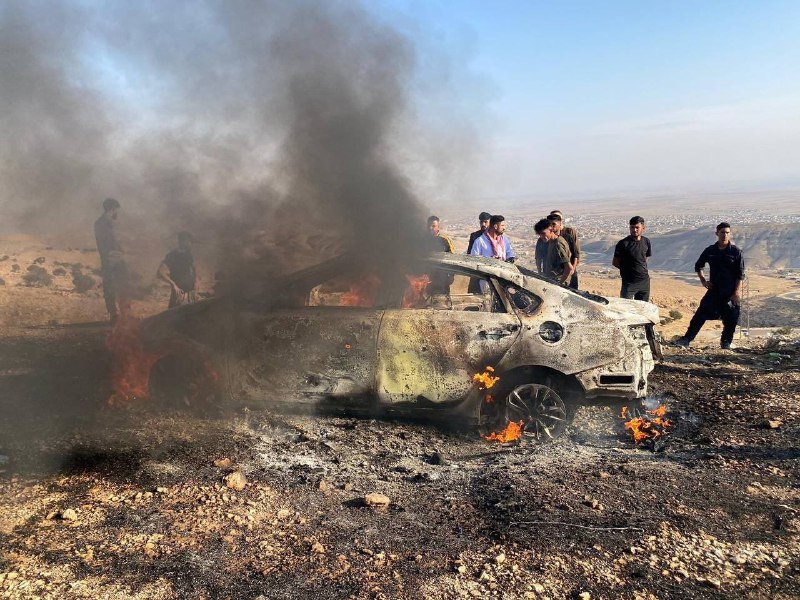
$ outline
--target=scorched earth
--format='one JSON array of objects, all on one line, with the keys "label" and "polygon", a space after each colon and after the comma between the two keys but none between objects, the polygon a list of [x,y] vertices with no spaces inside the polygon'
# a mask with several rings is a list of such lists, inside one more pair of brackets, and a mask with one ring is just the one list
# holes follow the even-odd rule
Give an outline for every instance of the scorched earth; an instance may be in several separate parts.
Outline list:
[{"label": "scorched earth", "polygon": [[279,413],[253,407],[211,419],[137,402],[108,406],[112,390],[106,327],[80,324],[102,307],[100,297],[76,303],[77,314],[47,324],[69,299],[47,290],[9,287],[3,314],[18,316],[1,327],[0,358],[0,593],[8,598],[485,598],[796,598],[800,592],[800,450],[797,443],[800,402],[800,354],[796,341],[754,342],[732,353],[713,349],[671,350],[650,375],[649,396],[666,406],[672,429],[656,443],[635,444],[610,408],[581,407],[571,428],[555,443],[510,445],[483,440],[473,428],[459,428],[453,423]]}]

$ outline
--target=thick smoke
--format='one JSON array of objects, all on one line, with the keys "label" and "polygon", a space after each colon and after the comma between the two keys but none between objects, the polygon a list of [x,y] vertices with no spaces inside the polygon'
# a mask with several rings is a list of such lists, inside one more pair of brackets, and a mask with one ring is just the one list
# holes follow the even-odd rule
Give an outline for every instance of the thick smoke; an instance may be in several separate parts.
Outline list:
[{"label": "thick smoke", "polygon": [[[415,238],[424,226],[424,211],[396,157],[409,155],[403,143],[414,114],[411,89],[420,76],[419,58],[410,40],[354,3],[300,1],[292,2],[174,2],[104,3],[102,9],[82,3],[6,2],[0,8],[0,92],[3,140],[0,147],[0,207],[4,214],[4,230],[86,235],[104,197],[120,199],[128,226],[157,229],[163,236],[183,228],[199,232],[215,245],[228,268],[248,263],[287,268],[353,249],[363,256],[393,255],[415,246]],[[463,123],[453,123],[454,138],[463,138]],[[443,173],[457,172],[442,160]]]}]

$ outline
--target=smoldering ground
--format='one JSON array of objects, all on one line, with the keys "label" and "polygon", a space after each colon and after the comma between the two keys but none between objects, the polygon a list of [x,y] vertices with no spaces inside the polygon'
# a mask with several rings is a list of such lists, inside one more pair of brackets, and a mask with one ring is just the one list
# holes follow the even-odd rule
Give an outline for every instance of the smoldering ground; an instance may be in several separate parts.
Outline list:
[{"label": "smoldering ground", "polygon": [[[465,171],[475,144],[475,112],[463,119],[465,93],[448,87],[459,81],[457,71],[441,77],[451,64],[446,47],[428,43],[423,57],[412,38],[357,4],[341,2],[247,2],[105,3],[11,1],[0,6],[0,128],[0,172],[3,233],[35,233],[65,243],[87,243],[102,200],[110,195],[122,203],[120,230],[131,260],[147,246],[158,246],[182,228],[198,233],[204,243],[201,251],[234,285],[303,267],[347,251],[383,265],[420,248],[426,209],[455,188],[450,176]],[[53,425],[55,432],[94,405],[106,388],[87,381],[73,389],[60,378],[105,374],[108,358],[98,353],[95,358],[70,365],[81,372],[44,371],[47,360],[28,362],[8,384],[22,394],[3,414],[3,420]],[[55,365],[63,347],[78,342],[70,336],[31,347],[33,353],[46,349]],[[418,89],[428,89],[425,106],[438,114],[429,116],[419,109]],[[24,337],[8,341],[7,357],[14,355],[14,344],[28,344]],[[420,181],[439,196],[419,198]],[[443,135],[448,147],[427,134]]]}]

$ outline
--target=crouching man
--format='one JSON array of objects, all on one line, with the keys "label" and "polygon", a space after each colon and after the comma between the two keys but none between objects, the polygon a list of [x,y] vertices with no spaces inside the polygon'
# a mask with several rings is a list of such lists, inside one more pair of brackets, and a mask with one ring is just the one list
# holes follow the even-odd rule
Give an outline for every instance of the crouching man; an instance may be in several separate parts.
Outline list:
[{"label": "crouching man", "polygon": [[157,273],[158,277],[171,285],[171,293],[169,303],[169,308],[194,303],[197,299],[198,279],[192,253],[192,245],[193,239],[190,233],[185,231],[178,234],[178,247],[166,255],[159,267]]},{"label": "crouching man", "polygon": [[[717,243],[708,247],[703,251],[695,265],[695,270],[702,284],[707,290],[684,335],[674,343],[679,346],[688,347],[707,320],[723,319],[723,328],[721,338],[721,349],[730,349],[734,333],[739,320],[742,282],[745,276],[745,266],[742,252],[731,241],[731,228],[729,223],[723,222],[716,227]],[[703,273],[706,262],[710,266],[710,277],[707,281]]]}]

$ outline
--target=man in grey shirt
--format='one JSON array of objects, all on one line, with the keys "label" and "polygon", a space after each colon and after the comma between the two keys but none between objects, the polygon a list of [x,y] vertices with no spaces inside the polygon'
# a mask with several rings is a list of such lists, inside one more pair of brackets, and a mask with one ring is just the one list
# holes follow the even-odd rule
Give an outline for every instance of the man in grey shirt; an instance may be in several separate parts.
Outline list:
[{"label": "man in grey shirt", "polygon": [[100,256],[104,298],[107,310],[112,324],[116,322],[120,312],[126,313],[130,307],[130,301],[127,288],[128,276],[127,266],[124,260],[115,225],[120,209],[120,204],[116,199],[108,198],[103,202],[103,213],[95,222],[94,227],[97,249]]}]

